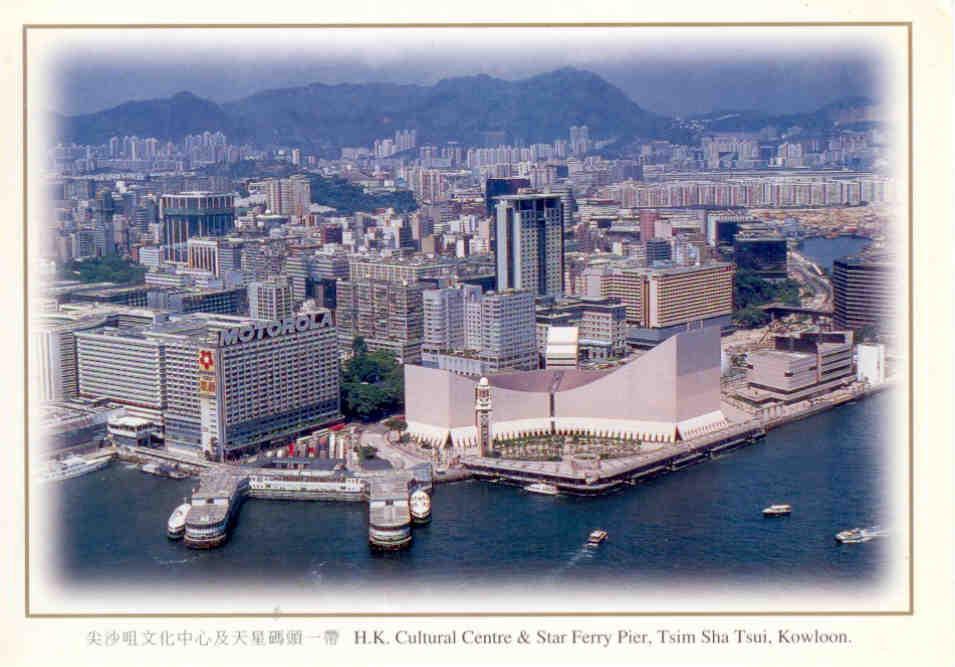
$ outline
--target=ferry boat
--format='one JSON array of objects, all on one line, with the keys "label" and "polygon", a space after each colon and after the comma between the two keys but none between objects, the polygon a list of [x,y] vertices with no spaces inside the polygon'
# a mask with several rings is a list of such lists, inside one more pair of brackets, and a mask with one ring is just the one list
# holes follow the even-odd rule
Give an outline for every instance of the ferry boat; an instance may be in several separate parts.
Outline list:
[{"label": "ferry boat", "polygon": [[859,528],[850,529],[841,531],[835,535],[835,539],[839,542],[844,544],[851,543],[859,543],[866,542],[872,539],[870,536],[865,535],[863,529]]},{"label": "ferry boat", "polygon": [[186,516],[191,508],[190,502],[185,502],[177,507],[170,516],[167,523],[167,538],[175,540],[181,539],[185,533]]},{"label": "ferry boat", "polygon": [[37,476],[40,482],[53,481],[59,481],[84,475],[106,467],[111,459],[111,455],[104,455],[88,459],[72,454],[59,461],[51,462],[50,467]]},{"label": "ferry boat", "polygon": [[875,538],[887,536],[888,532],[879,526],[874,526],[869,528],[857,528],[841,531],[835,535],[835,539],[839,542],[844,544],[861,543],[867,542]]},{"label": "ferry boat", "polygon": [[428,523],[431,519],[431,499],[429,494],[422,489],[417,489],[410,497],[409,507],[412,521],[417,524],[421,524]]},{"label": "ferry boat", "polygon": [[593,531],[589,534],[588,541],[588,545],[592,546],[596,546],[600,544],[607,539],[608,533],[604,530],[598,529]]},{"label": "ferry boat", "polygon": [[791,514],[792,508],[790,504],[774,504],[763,509],[762,513],[764,517],[786,516]]},{"label": "ferry boat", "polygon": [[525,487],[525,490],[532,493],[536,493],[546,495],[550,495],[554,496],[559,495],[559,491],[556,485],[540,482],[536,482]]}]

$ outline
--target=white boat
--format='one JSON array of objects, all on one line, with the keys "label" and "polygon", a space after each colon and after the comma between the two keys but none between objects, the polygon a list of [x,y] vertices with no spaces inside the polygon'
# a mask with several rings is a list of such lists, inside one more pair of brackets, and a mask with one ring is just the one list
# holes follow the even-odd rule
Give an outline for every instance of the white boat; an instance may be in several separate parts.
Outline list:
[{"label": "white boat", "polygon": [[167,537],[171,539],[179,539],[183,537],[185,530],[186,517],[191,507],[191,503],[185,502],[177,507],[170,516],[167,522]]},{"label": "white boat", "polygon": [[774,504],[763,509],[762,513],[764,517],[785,516],[791,514],[793,508],[788,504]]},{"label": "white boat", "polygon": [[103,455],[88,459],[72,454],[59,461],[52,461],[48,469],[38,475],[39,481],[59,481],[87,474],[106,467],[111,459],[111,455]]},{"label": "white boat", "polygon": [[834,536],[836,540],[841,543],[857,543],[866,542],[872,539],[871,537],[866,535],[861,528],[855,528],[841,531]]},{"label": "white boat", "polygon": [[529,485],[525,487],[525,491],[546,495],[550,495],[554,496],[559,495],[559,491],[556,485],[540,482]]},{"label": "white boat", "polygon": [[604,530],[598,529],[591,532],[588,538],[588,545],[594,546],[598,545],[608,538],[608,533]]},{"label": "white boat", "polygon": [[431,518],[431,499],[429,494],[421,488],[410,495],[409,504],[410,513],[414,523],[427,523]]},{"label": "white boat", "polygon": [[869,528],[857,528],[841,531],[835,535],[835,539],[841,543],[849,544],[858,543],[863,543],[879,537],[884,537],[888,535],[888,531],[884,530],[879,526],[874,526]]}]

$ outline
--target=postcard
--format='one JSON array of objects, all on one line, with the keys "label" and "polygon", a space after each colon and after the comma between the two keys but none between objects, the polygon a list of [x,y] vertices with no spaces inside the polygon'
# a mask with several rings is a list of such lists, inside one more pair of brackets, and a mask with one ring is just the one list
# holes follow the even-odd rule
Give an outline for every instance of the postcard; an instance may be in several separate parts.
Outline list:
[{"label": "postcard", "polygon": [[723,18],[608,5],[608,17],[541,8],[538,16],[386,18],[379,6],[348,17],[343,9],[303,7],[287,22],[251,9],[246,20],[211,21],[191,7],[154,21],[104,2],[87,19],[42,4],[19,11],[7,51],[19,68],[6,84],[23,103],[8,124],[11,164],[7,290],[10,294],[9,457],[5,472],[9,544],[3,649],[10,664],[119,662],[400,664],[689,663],[949,664],[953,605],[951,381],[951,14],[923,3],[888,17],[814,4],[784,18],[732,2]]}]

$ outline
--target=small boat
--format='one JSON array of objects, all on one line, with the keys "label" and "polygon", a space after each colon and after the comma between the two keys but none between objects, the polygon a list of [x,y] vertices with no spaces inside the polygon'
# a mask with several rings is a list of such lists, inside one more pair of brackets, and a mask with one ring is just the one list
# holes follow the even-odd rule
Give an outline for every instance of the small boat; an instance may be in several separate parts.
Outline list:
[{"label": "small boat", "polygon": [[841,531],[834,536],[838,542],[846,544],[863,543],[879,537],[883,537],[887,536],[888,532],[879,526],[875,526],[868,528],[855,528]]},{"label": "small boat", "polygon": [[183,479],[189,476],[188,475],[165,464],[151,462],[141,465],[140,470],[145,473],[173,479]]},{"label": "small boat", "polygon": [[550,495],[554,496],[559,495],[559,491],[556,485],[540,482],[529,485],[525,487],[525,491],[546,495]]},{"label": "small boat", "polygon": [[834,536],[836,540],[841,543],[857,543],[866,542],[873,538],[865,535],[862,528],[855,528],[841,531]]},{"label": "small boat", "polygon": [[140,468],[140,470],[145,473],[159,476],[161,475],[162,469],[160,465],[152,462],[144,463]]},{"label": "small boat", "polygon": [[78,455],[70,454],[60,461],[53,461],[45,471],[39,473],[38,480],[42,482],[53,481],[60,481],[80,476],[102,469],[108,465],[112,457],[108,455],[94,456],[87,458]]},{"label": "small boat", "polygon": [[183,538],[185,530],[186,517],[191,507],[190,502],[185,502],[176,508],[170,516],[167,522],[167,538],[175,540]]},{"label": "small boat", "polygon": [[591,546],[596,546],[600,544],[607,539],[608,533],[604,530],[599,529],[592,531],[589,535],[587,544]]},{"label": "small boat", "polygon": [[428,523],[431,519],[431,499],[429,494],[421,488],[411,493],[409,505],[412,521],[417,524],[421,524]]},{"label": "small boat", "polygon": [[764,517],[786,516],[792,513],[792,507],[788,504],[774,504],[763,509],[762,513]]}]

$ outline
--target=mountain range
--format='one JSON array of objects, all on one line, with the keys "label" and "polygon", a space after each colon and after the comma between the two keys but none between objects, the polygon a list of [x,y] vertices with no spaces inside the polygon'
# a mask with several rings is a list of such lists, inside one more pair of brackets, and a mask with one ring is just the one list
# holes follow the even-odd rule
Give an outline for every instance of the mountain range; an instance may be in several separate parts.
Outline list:
[{"label": "mountain range", "polygon": [[[638,138],[688,142],[691,134],[684,123],[643,109],[618,88],[592,72],[569,67],[512,82],[483,74],[442,80],[432,86],[383,83],[325,85],[321,83],[263,91],[240,99],[219,104],[185,91],[168,98],[128,102],[96,113],[68,116],[54,114],[58,141],[101,145],[114,136],[132,135],[177,141],[187,134],[222,130],[232,143],[250,142],[256,145],[301,147],[323,152],[346,146],[367,146],[402,129],[417,129],[419,144],[456,140],[469,145],[482,145],[486,132],[504,133],[506,142],[545,143],[567,136],[572,125],[588,125],[591,137],[614,139],[617,144]],[[694,118],[711,130],[758,129],[777,120],[791,124],[789,117],[773,117],[753,111],[711,113]],[[812,114],[792,115],[815,129],[833,124],[832,113],[824,109]],[[869,104],[868,100],[856,99],[848,104]]]}]

